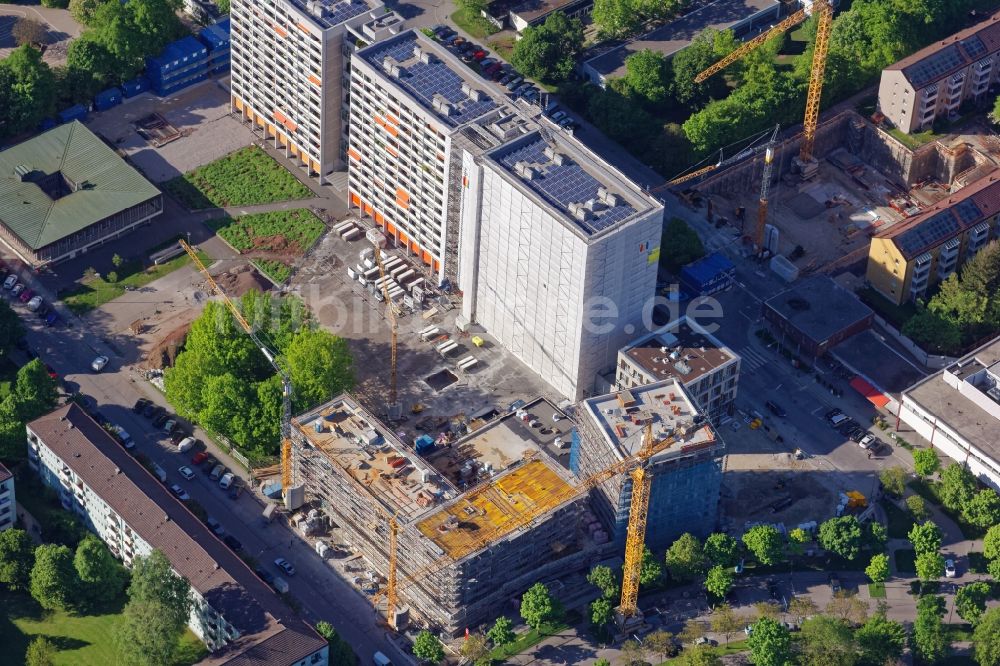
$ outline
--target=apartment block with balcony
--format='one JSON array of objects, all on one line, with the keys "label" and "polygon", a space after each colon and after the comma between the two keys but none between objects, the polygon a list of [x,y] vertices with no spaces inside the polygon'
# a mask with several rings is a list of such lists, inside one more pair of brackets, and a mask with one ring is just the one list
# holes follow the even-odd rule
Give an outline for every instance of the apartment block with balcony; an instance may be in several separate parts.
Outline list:
[{"label": "apartment block with balcony", "polygon": [[231,111],[309,174],[325,184],[333,172],[344,167],[343,127],[344,87],[347,46],[355,40],[346,37],[350,29],[358,29],[386,14],[381,4],[359,0],[233,0],[231,7]]},{"label": "apartment block with balcony", "polygon": [[106,543],[113,554],[129,567],[135,559],[159,550],[167,557],[176,574],[189,580],[193,605],[188,625],[212,652],[201,664],[241,666],[249,663],[261,666],[326,666],[328,662],[328,643],[283,605],[264,582],[98,424],[76,404],[71,403],[27,424],[28,465],[58,494],[63,509],[73,513]]},{"label": "apartment block with balcony", "polygon": [[680,381],[702,413],[714,421],[723,415],[732,413],[736,397],[741,360],[738,355],[685,315],[658,330],[640,338],[619,351],[615,374],[615,390],[625,390],[670,379]]},{"label": "apartment block with balcony", "polygon": [[17,518],[16,511],[15,484],[13,476],[9,470],[0,462],[0,531],[8,529],[14,526]]},{"label": "apartment block with balcony", "polygon": [[891,227],[873,237],[870,245],[866,281],[892,302],[899,304],[924,298],[929,286],[946,278],[955,272],[991,240],[1000,237],[998,218],[1000,211],[1000,177],[994,174],[979,180],[954,193],[920,214]]},{"label": "apartment block with balcony", "polygon": [[879,108],[886,118],[905,133],[919,132],[931,126],[937,118],[956,116],[961,105],[966,102],[979,103],[992,100],[987,93],[998,78],[1000,51],[1000,11],[985,21],[929,46],[883,70],[878,93]]}]

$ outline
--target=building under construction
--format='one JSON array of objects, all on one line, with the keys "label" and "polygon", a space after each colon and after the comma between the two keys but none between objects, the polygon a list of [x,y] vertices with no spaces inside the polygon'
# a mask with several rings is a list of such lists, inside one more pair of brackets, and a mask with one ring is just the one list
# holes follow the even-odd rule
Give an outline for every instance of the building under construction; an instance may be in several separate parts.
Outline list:
[{"label": "building under construction", "polygon": [[422,438],[412,446],[405,444],[348,395],[343,395],[292,420],[295,481],[305,487],[305,501],[324,511],[342,531],[343,539],[383,577],[388,573],[391,516],[397,521],[397,626],[401,626],[409,613],[453,636],[486,621],[537,580],[586,566],[600,545],[601,535],[580,528],[597,521],[583,506],[586,494],[579,492],[571,474],[555,460],[563,445],[561,426],[569,430],[569,420],[546,401],[538,400],[515,412],[499,417],[458,440]]}]

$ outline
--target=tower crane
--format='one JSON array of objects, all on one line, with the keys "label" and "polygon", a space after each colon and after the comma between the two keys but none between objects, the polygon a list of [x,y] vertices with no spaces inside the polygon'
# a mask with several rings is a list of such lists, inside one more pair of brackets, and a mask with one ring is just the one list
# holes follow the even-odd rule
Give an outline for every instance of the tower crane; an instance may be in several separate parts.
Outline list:
[{"label": "tower crane", "polygon": [[386,302],[391,331],[390,358],[390,378],[389,397],[387,410],[387,416],[390,421],[398,419],[401,411],[397,402],[397,315],[395,307],[389,294],[388,281],[381,255],[381,249],[378,243],[374,241],[374,257],[378,267],[380,276],[382,293]]},{"label": "tower crane", "polygon": [[776,126],[764,153],[764,168],[755,234],[755,242],[759,252],[763,257],[764,249],[764,236],[768,211],[768,202],[770,183],[772,177],[774,154],[777,136],[780,126]]},{"label": "tower crane", "polygon": [[239,310],[216,282],[196,253],[187,242],[181,239],[179,243],[201,273],[212,290],[219,295],[227,308],[240,326],[257,346],[281,378],[282,382],[281,459],[282,488],[286,495],[294,483],[291,450],[291,409],[292,387],[290,377],[278,361],[276,353],[264,344]]},{"label": "tower crane", "polygon": [[816,131],[818,124],[820,103],[829,45],[829,39],[832,28],[833,10],[830,0],[813,0],[811,7],[795,12],[770,29],[745,42],[731,53],[698,74],[693,81],[701,84],[711,76],[721,71],[774,36],[804,21],[814,12],[818,13],[817,32],[814,47],[803,125],[803,137],[797,162],[805,179],[814,174],[816,169],[813,152]]},{"label": "tower crane", "polygon": [[647,470],[648,461],[676,441],[673,436],[658,441],[653,438],[652,424],[647,424],[639,451],[583,479],[579,484],[554,491],[552,501],[528,508],[524,512],[512,515],[510,520],[467,542],[461,547],[414,572],[401,581],[397,580],[397,541],[399,525],[395,518],[382,511],[390,520],[389,575],[385,589],[374,594],[373,602],[385,594],[388,604],[388,621],[391,626],[394,622],[393,616],[399,590],[422,580],[471,553],[531,523],[550,509],[580,496],[619,475],[629,472],[633,485],[626,540],[621,603],[617,609],[620,617],[626,620],[638,614],[637,601],[646,528],[651,480]]}]

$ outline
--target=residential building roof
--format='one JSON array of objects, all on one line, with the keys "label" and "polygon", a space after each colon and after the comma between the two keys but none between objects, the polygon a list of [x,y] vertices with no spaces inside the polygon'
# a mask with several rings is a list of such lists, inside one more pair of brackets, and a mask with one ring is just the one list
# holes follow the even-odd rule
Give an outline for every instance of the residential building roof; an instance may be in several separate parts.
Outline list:
[{"label": "residential building roof", "polygon": [[81,123],[75,121],[57,127],[0,152],[0,222],[32,249],[40,249],[117,213],[158,196],[160,191]]},{"label": "residential building roof", "polygon": [[923,88],[947,77],[994,52],[1000,51],[1000,11],[984,21],[928,46],[910,55],[885,68],[885,70],[900,70],[915,90]]},{"label": "residential building roof", "polygon": [[875,237],[891,239],[906,259],[913,259],[997,215],[1000,211],[1000,176],[993,173],[961,189],[947,198],[941,200],[918,215],[892,226]]},{"label": "residential building roof", "polygon": [[12,474],[9,469],[4,466],[3,463],[0,463],[0,482],[3,482],[11,478],[12,478]]},{"label": "residential building roof", "polygon": [[735,353],[699,326],[693,325],[685,316],[637,340],[624,348],[620,352],[657,381],[675,378],[685,383],[693,381],[737,359]]},{"label": "residential building roof", "polygon": [[120,516],[148,544],[164,553],[177,573],[187,579],[193,588],[241,634],[239,638],[201,663],[250,665],[293,664],[320,649],[327,643],[292,613],[258,577],[192,513],[144,468],[77,404],[70,403],[28,424],[28,428]]},{"label": "residential building roof", "polygon": [[717,0],[708,3],[676,20],[587,60],[585,64],[606,79],[623,77],[625,73],[625,61],[631,55],[648,49],[668,57],[685,48],[705,29],[726,30],[765,11],[772,10],[779,5],[779,0]]},{"label": "residential building roof", "polygon": [[337,26],[372,9],[364,0],[289,0],[289,2],[322,28],[327,29]]},{"label": "residential building roof", "polygon": [[793,286],[767,300],[764,305],[772,310],[789,322],[799,331],[818,343],[822,343],[841,331],[873,315],[873,311],[855,296],[826,275],[819,275],[799,281]]}]

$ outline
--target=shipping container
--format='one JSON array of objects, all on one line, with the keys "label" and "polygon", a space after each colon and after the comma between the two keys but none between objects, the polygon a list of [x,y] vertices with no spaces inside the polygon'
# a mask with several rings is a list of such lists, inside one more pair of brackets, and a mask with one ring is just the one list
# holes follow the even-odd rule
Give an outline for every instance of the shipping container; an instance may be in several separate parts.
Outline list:
[{"label": "shipping container", "polygon": [[200,65],[203,69],[207,60],[208,51],[205,45],[193,36],[188,36],[167,45],[159,56],[146,58],[146,74],[154,84],[158,81],[166,81],[178,74]]},{"label": "shipping container", "polygon": [[397,281],[401,284],[406,284],[404,283],[415,275],[414,269],[408,269],[398,275],[394,276]]},{"label": "shipping container", "polygon": [[390,271],[394,268],[402,263],[402,260],[395,256],[391,256],[393,257],[383,258],[383,264],[387,271]]},{"label": "shipping container", "polygon": [[378,268],[372,268],[365,270],[363,274],[366,279],[372,280],[378,277],[380,273]]},{"label": "shipping container", "polygon": [[335,225],[334,229],[338,234],[342,234],[343,232],[348,230],[354,228],[354,223],[351,221],[345,221]]},{"label": "shipping container", "polygon": [[67,123],[76,120],[82,121],[86,119],[88,111],[82,104],[76,104],[58,113],[58,116],[60,123]]},{"label": "shipping container", "polygon": [[352,228],[342,234],[342,238],[347,241],[353,241],[357,240],[362,236],[362,232],[356,228]]},{"label": "shipping container", "polygon": [[390,271],[393,277],[397,277],[410,269],[408,265],[404,263],[402,263],[393,267]]},{"label": "shipping container", "polygon": [[121,88],[125,99],[128,99],[144,92],[147,92],[150,88],[150,82],[146,77],[142,76],[139,77],[122,84]]},{"label": "shipping container", "polygon": [[216,24],[210,25],[203,29],[199,34],[199,39],[211,52],[215,52],[221,49],[228,49],[230,46],[230,19],[226,18]]},{"label": "shipping container", "polygon": [[405,285],[405,288],[412,292],[415,287],[420,287],[422,290],[424,281],[422,277],[418,277],[417,279]]},{"label": "shipping container", "polygon": [[93,106],[96,111],[104,111],[114,107],[122,103],[123,99],[123,95],[120,88],[110,88],[99,93],[94,97]]}]

